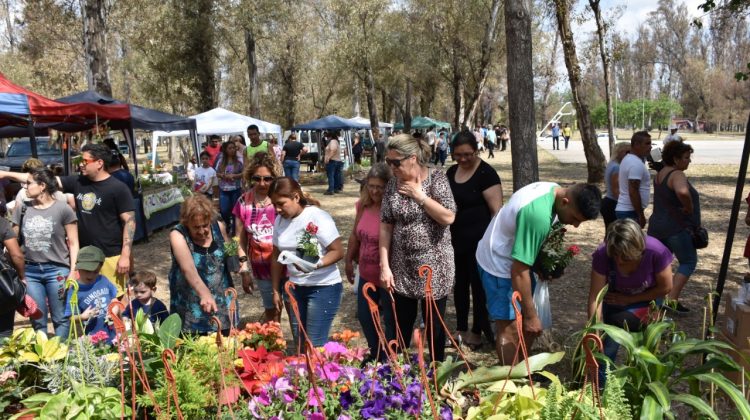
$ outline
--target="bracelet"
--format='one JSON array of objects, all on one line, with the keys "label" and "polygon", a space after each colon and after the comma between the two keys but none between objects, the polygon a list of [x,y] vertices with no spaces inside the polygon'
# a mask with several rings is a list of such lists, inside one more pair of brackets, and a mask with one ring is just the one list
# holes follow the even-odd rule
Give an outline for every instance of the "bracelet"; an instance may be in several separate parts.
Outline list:
[{"label": "bracelet", "polygon": [[423,199],[418,203],[420,207],[424,207],[424,205],[426,201],[428,198],[429,197],[425,194]]}]

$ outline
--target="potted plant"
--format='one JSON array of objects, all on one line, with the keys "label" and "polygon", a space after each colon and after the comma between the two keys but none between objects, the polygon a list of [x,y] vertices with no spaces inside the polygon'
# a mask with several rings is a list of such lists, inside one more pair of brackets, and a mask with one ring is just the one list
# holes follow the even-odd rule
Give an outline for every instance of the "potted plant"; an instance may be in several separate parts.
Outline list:
[{"label": "potted plant", "polygon": [[237,237],[234,237],[224,243],[224,247],[225,261],[227,268],[230,272],[239,272],[240,268],[240,264],[238,254],[239,242]]},{"label": "potted plant", "polygon": [[579,246],[573,245],[566,247],[564,243],[564,238],[566,230],[562,223],[556,221],[551,228],[550,233],[544,242],[535,262],[532,268],[543,280],[555,279],[561,277],[564,273],[565,268],[569,265],[573,258],[580,253]]},{"label": "potted plant", "polygon": [[313,222],[310,222],[300,236],[296,250],[297,256],[307,262],[316,263],[319,259],[319,247],[316,235],[318,228]]}]

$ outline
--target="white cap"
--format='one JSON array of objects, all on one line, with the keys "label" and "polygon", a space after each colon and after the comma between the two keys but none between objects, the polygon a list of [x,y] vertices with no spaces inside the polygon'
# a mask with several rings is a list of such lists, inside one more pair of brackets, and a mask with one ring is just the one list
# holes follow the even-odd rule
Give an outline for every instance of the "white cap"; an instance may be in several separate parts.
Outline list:
[{"label": "white cap", "polygon": [[675,124],[671,124],[669,127],[670,130],[674,130],[678,129],[678,126]]}]

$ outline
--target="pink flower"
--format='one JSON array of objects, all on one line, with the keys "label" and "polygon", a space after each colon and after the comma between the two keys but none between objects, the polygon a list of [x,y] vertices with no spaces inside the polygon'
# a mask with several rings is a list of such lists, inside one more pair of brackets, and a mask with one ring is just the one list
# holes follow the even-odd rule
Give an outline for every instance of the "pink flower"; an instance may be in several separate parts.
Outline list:
[{"label": "pink flower", "polygon": [[96,345],[102,342],[106,342],[107,341],[109,337],[106,331],[99,331],[98,332],[88,337],[93,345]]},{"label": "pink flower", "polygon": [[568,249],[572,254],[574,256],[578,255],[580,253],[580,249],[579,247],[575,245],[571,245]]},{"label": "pink flower", "polygon": [[331,341],[326,343],[323,347],[324,353],[328,358],[332,358],[338,355],[345,355],[348,353],[348,349],[340,343],[333,341]]},{"label": "pink flower", "polygon": [[17,377],[17,373],[14,371],[6,371],[0,374],[0,384],[3,384],[11,379],[15,379]]},{"label": "pink flower", "polygon": [[306,227],[305,231],[310,234],[313,235],[317,233],[318,229],[318,227],[312,222],[310,222]]},{"label": "pink flower", "polygon": [[308,405],[315,407],[321,406],[325,398],[325,395],[323,391],[320,387],[314,387],[309,390],[308,395]]}]

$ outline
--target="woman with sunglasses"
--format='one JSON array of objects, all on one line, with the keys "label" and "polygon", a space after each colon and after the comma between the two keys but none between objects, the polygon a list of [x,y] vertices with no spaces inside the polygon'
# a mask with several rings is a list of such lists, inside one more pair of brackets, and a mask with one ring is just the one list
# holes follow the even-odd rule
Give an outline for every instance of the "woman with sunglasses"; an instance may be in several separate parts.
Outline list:
[{"label": "woman with sunglasses", "polygon": [[[446,173],[457,205],[456,221],[450,227],[453,247],[455,255],[456,277],[454,295],[457,323],[456,334],[470,347],[480,347],[482,332],[490,343],[495,341],[486,306],[485,292],[479,274],[475,254],[479,243],[492,218],[499,210],[503,203],[501,181],[496,170],[478,156],[478,145],[475,137],[470,131],[461,131],[455,138],[452,145],[453,159],[457,164],[450,167]],[[469,331],[469,309],[472,305],[473,323]]]},{"label": "woman with sunglasses", "polygon": [[275,210],[268,195],[269,187],[278,175],[272,158],[265,153],[257,153],[248,164],[243,174],[243,179],[250,189],[241,196],[234,207],[233,212],[235,219],[235,230],[238,234],[240,245],[238,254],[241,262],[241,268],[242,286],[246,293],[250,293],[254,290],[253,279],[260,290],[264,311],[265,321],[279,321],[281,313],[273,303],[273,290],[271,280],[271,261],[273,249],[273,228],[276,216]]},{"label": "woman with sunglasses", "polygon": [[[427,142],[407,134],[401,134],[392,138],[387,145],[386,161],[392,169],[395,176],[386,186],[381,207],[381,219],[379,241],[381,272],[380,279],[384,287],[395,292],[396,318],[406,345],[410,343],[414,323],[420,304],[428,333],[426,346],[431,349],[432,360],[443,361],[445,333],[437,319],[438,315],[444,317],[447,298],[453,287],[454,279],[454,260],[449,227],[455,219],[456,205],[447,179],[444,173],[427,166],[430,159],[430,147]],[[419,276],[418,269],[425,263],[432,268],[432,293],[438,312],[426,300],[425,279]]]}]

